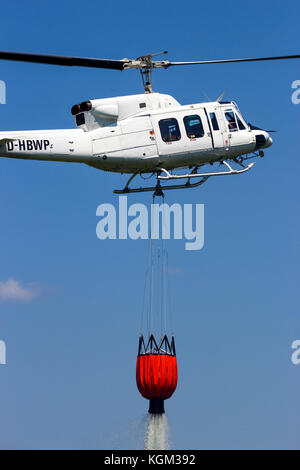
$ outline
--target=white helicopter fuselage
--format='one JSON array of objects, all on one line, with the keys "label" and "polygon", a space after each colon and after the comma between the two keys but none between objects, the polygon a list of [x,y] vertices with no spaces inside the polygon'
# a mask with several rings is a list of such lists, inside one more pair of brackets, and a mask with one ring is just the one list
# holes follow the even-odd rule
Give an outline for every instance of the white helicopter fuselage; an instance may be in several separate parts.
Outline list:
[{"label": "white helicopter fuselage", "polygon": [[147,93],[138,95],[92,100],[73,106],[72,111],[78,129],[0,132],[0,157],[17,158],[22,159],[84,163],[95,168],[108,171],[124,173],[142,173],[153,172],[162,167],[166,170],[197,166],[232,159],[272,145],[272,140],[267,132],[246,124],[235,102],[210,102],[181,106],[172,96],[156,93]]}]

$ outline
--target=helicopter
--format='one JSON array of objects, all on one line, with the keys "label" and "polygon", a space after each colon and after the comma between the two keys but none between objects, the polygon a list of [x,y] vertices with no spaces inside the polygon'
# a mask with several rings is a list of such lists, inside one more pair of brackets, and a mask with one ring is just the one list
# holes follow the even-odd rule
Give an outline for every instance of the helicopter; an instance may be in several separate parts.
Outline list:
[{"label": "helicopter", "polygon": [[[75,119],[76,129],[68,129],[20,131],[0,131],[0,157],[30,160],[83,163],[96,169],[130,175],[125,187],[113,191],[118,194],[152,191],[157,195],[162,195],[165,190],[184,189],[200,186],[210,178],[216,176],[240,174],[249,171],[256,162],[244,163],[251,159],[264,156],[264,150],[272,145],[271,131],[263,130],[245,121],[235,101],[223,101],[223,94],[216,100],[187,105],[182,105],[170,95],[153,92],[153,70],[159,68],[165,69],[176,66],[203,65],[207,64],[297,59],[300,55],[178,62],[152,60],[156,56],[167,53],[166,51],[141,56],[136,59],[113,60],[0,51],[0,59],[65,66],[76,66],[118,70],[136,69],[140,71],[145,93],[134,95],[100,99],[93,99],[74,105],[71,111]],[[156,186],[130,187],[132,180],[139,174],[143,179],[145,174],[156,176]],[[225,170],[201,172],[200,168],[208,164],[212,166],[216,163],[223,165]],[[182,174],[176,170],[188,170]],[[172,184],[160,184],[172,181]]]}]

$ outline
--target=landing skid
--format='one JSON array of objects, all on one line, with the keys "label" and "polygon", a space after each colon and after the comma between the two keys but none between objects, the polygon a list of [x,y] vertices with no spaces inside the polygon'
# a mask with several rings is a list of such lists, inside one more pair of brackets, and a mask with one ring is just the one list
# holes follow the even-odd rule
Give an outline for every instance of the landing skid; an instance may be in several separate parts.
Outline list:
[{"label": "landing skid", "polygon": [[[197,173],[198,168],[197,167],[190,173],[180,175],[176,174],[173,175],[169,173],[169,171],[163,168],[159,168],[157,172],[157,185],[151,187],[129,188],[129,185],[133,179],[137,176],[138,173],[134,173],[129,179],[124,189],[118,190],[114,190],[114,194],[123,194],[145,192],[153,192],[157,196],[163,195],[163,191],[167,190],[178,189],[185,189],[197,187],[205,183],[210,177],[217,176],[239,174],[243,173],[251,169],[255,164],[255,162],[250,163],[246,168],[240,163],[243,168],[239,170],[235,170],[225,161],[221,162],[228,168],[228,171],[215,172],[205,173]],[[161,186],[160,181],[165,180],[174,180],[177,179],[187,179],[186,184],[177,184],[166,186]],[[191,178],[201,178],[201,180],[195,183],[190,183]],[[163,176],[160,174],[163,173]]]},{"label": "landing skid", "polygon": [[114,190],[113,192],[116,194],[139,193],[137,192],[155,192],[156,197],[157,196],[161,196],[163,191],[167,190],[178,189],[184,189],[196,187],[201,185],[206,182],[209,177],[205,177],[200,181],[192,184],[188,181],[184,184],[179,184],[167,186],[161,186],[159,180],[157,181],[157,185],[155,186],[150,187],[130,188],[126,185],[124,189],[120,190]]}]

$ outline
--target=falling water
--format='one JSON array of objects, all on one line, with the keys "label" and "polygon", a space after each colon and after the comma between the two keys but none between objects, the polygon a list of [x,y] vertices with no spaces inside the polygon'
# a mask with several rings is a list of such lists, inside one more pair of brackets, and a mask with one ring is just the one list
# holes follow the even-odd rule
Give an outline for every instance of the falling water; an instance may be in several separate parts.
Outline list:
[{"label": "falling water", "polygon": [[168,427],[168,423],[167,418],[165,414],[149,414],[148,420],[148,424],[145,437],[145,450],[169,450]]}]

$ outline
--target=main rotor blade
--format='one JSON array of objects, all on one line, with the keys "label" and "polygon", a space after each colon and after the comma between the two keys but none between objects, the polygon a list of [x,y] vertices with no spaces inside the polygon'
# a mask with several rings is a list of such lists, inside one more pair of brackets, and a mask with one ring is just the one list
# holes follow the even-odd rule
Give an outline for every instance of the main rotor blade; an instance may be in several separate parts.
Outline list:
[{"label": "main rotor blade", "polygon": [[[139,70],[149,69],[149,64],[143,60],[143,57],[133,60],[126,59],[118,60],[91,58],[79,57],[61,56],[41,54],[37,54],[16,52],[0,51],[0,60],[8,60],[55,65],[66,66],[76,66],[98,68],[105,69],[124,70],[130,68],[141,69]],[[178,62],[160,61],[152,61],[151,63],[153,68],[167,68],[171,66],[184,65],[195,65],[223,63],[244,62],[264,61],[300,58],[300,55],[290,55],[286,56],[279,56],[255,58],[231,59],[227,59],[204,61]]]},{"label": "main rotor blade", "polygon": [[296,55],[277,56],[269,57],[252,58],[232,59],[227,59],[203,61],[180,62],[168,62],[168,63],[167,67],[171,66],[182,65],[187,65],[208,64],[225,63],[244,62],[265,61],[276,60],[291,59],[295,59],[300,58],[300,54]]},{"label": "main rotor blade", "polygon": [[126,59],[122,60],[99,59],[91,58],[73,57],[65,56],[47,55],[41,54],[37,54],[14,52],[0,51],[0,59],[18,61],[56,65],[69,66],[78,66],[100,68],[119,70],[124,70],[124,65],[130,62]]}]

